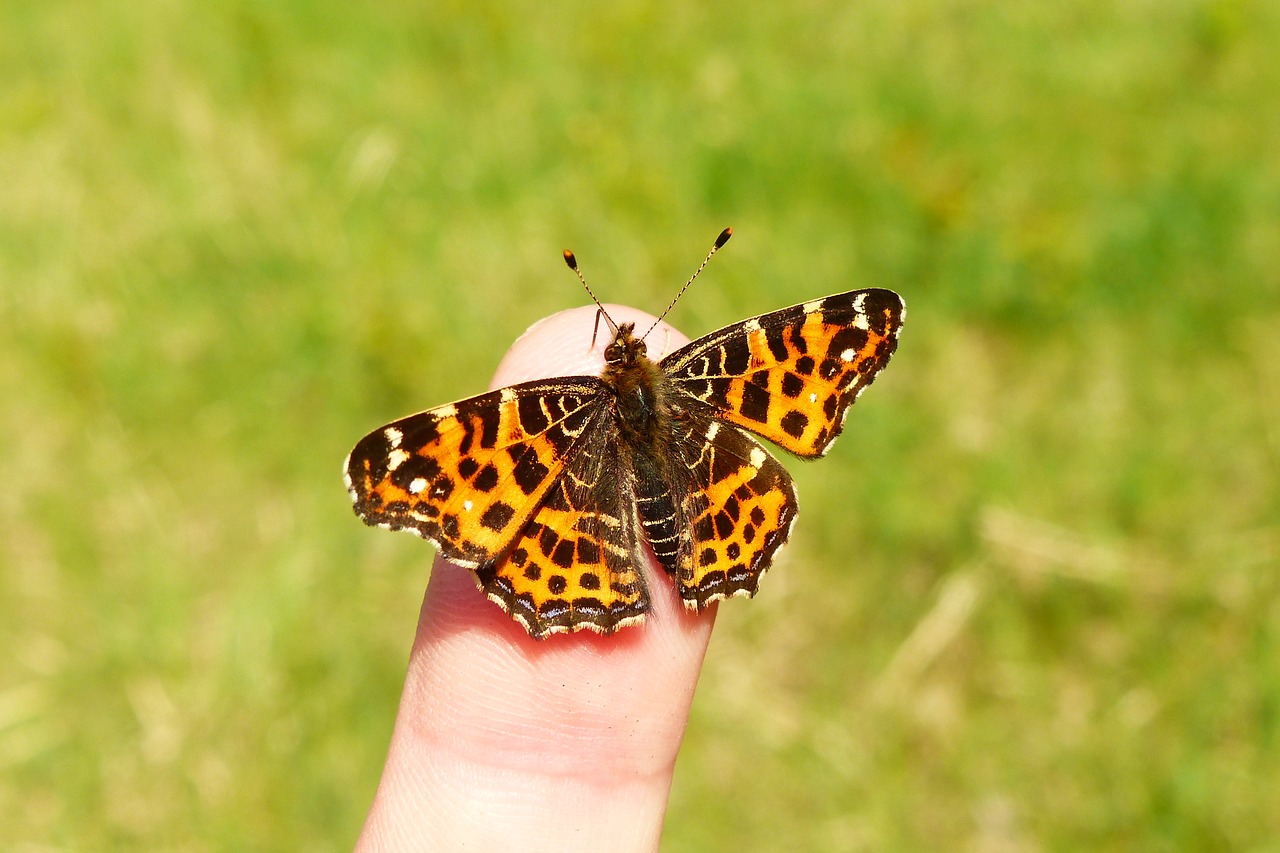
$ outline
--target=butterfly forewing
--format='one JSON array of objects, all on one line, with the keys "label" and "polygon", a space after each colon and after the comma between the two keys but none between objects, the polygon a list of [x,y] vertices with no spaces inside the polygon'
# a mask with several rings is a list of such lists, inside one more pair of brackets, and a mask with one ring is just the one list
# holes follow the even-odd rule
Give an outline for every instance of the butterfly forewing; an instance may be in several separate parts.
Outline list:
[{"label": "butterfly forewing", "polygon": [[345,473],[357,514],[368,524],[413,531],[437,545],[444,556],[469,568],[502,555],[552,487],[576,445],[604,410],[604,387],[596,377],[573,377],[520,384],[406,417],[369,434],[357,444],[346,462]]},{"label": "butterfly forewing", "polygon": [[734,324],[695,341],[664,358],[660,365],[675,387],[712,407],[718,417],[743,427],[802,457],[823,456],[841,430],[847,409],[884,368],[896,348],[905,308],[898,294],[882,289],[868,289],[830,296]]}]

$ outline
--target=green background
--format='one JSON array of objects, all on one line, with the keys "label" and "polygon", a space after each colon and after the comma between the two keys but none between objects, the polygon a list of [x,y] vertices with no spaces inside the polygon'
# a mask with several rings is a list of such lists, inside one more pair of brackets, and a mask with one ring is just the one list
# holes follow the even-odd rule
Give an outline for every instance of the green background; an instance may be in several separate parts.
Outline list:
[{"label": "green background", "polygon": [[357,438],[390,418],[481,391],[507,344],[538,317],[585,301],[558,254],[570,245],[602,299],[660,310],[726,224],[736,235],[671,317],[690,336],[797,301],[868,285],[899,290],[911,310],[898,354],[822,463],[792,463],[804,507],[791,544],[754,602],[723,607],[676,775],[664,842],[668,850],[1280,850],[1280,8],[1270,2],[1052,3],[979,2],[491,4],[412,2],[16,2],[0,12],[0,827],[17,849],[345,849],[355,838],[381,767],[432,550],[413,538],[367,530],[351,515],[338,465]]}]

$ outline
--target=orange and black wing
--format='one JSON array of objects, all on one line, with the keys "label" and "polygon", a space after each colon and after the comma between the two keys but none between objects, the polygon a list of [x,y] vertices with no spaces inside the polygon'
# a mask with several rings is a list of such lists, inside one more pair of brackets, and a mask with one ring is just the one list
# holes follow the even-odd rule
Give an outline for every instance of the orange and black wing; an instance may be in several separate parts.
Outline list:
[{"label": "orange and black wing", "polygon": [[358,442],[345,463],[344,472],[357,515],[368,525],[411,531],[434,543],[444,557],[472,569],[505,553],[546,498],[578,444],[605,410],[604,387],[596,377],[579,376],[523,383],[403,418],[372,432]]},{"label": "orange and black wing", "polygon": [[591,425],[540,505],[508,551],[499,559],[482,564],[475,572],[480,588],[523,626],[534,637],[586,629],[605,634],[642,621],[651,604],[641,566],[644,558],[636,526],[636,510],[632,472],[619,468],[615,434],[608,429],[604,410],[599,422]]},{"label": "orange and black wing", "polygon": [[669,474],[684,532],[675,553],[672,575],[687,608],[699,610],[723,598],[755,595],[762,572],[768,569],[777,550],[786,542],[798,510],[794,485],[785,468],[753,437],[733,425],[692,416],[690,431],[671,446],[677,463]]},{"label": "orange and black wing", "polygon": [[700,338],[663,358],[660,364],[673,386],[710,406],[717,416],[753,432],[802,457],[823,456],[841,430],[847,410],[884,367],[895,350],[906,310],[902,298],[890,290],[868,289],[834,295],[746,320]]}]

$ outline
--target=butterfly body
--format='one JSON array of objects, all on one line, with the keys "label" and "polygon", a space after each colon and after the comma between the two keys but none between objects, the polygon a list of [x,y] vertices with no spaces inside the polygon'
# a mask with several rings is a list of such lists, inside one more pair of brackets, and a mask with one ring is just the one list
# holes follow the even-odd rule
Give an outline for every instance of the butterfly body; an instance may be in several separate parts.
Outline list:
[{"label": "butterfly body", "polygon": [[802,458],[823,455],[840,431],[847,409],[893,355],[904,312],[901,298],[887,290],[864,290],[841,294],[752,318],[699,339],[654,362],[630,323],[616,327],[600,376],[573,376],[523,383],[404,418],[368,434],[351,452],[344,471],[357,514],[368,524],[414,532],[434,543],[445,557],[473,570],[479,588],[534,636],[587,629],[607,634],[643,620],[651,605],[645,543],[689,609],[698,611],[723,598],[755,595],[761,576],[787,538],[798,508],[788,472],[756,438],[759,434]]}]

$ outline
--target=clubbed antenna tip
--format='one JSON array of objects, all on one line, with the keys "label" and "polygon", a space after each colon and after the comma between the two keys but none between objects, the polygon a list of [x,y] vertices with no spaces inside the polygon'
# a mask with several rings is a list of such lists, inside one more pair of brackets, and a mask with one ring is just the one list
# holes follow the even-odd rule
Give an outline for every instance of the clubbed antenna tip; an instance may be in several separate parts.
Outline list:
[{"label": "clubbed antenna tip", "polygon": [[726,227],[717,237],[711,249],[700,265],[680,290],[675,297],[654,323],[641,338],[646,337],[665,317],[688,288],[703,270],[717,251],[726,244],[732,235],[732,227]]},{"label": "clubbed antenna tip", "polygon": [[[616,326],[605,310],[602,304],[588,285],[583,274],[579,268],[575,255],[567,248],[563,253],[564,260],[569,268],[575,273],[592,300],[598,306],[597,325],[600,317],[604,317],[611,330],[616,331]],[[595,338],[594,331],[592,344],[594,348]]]}]

